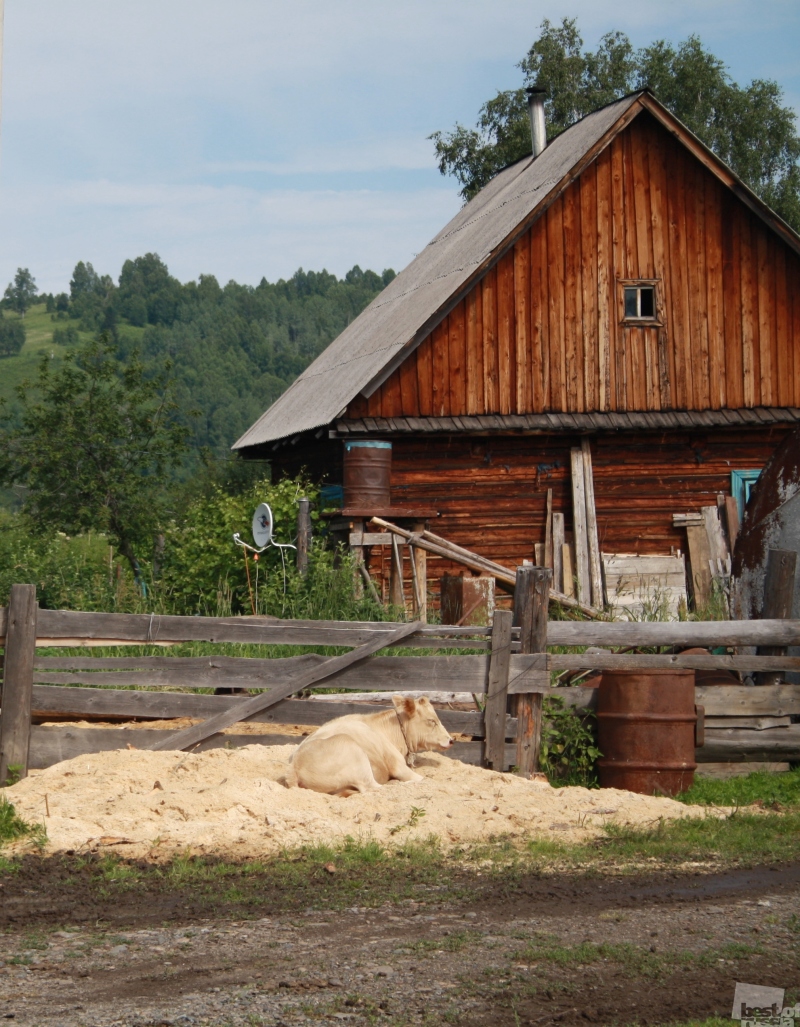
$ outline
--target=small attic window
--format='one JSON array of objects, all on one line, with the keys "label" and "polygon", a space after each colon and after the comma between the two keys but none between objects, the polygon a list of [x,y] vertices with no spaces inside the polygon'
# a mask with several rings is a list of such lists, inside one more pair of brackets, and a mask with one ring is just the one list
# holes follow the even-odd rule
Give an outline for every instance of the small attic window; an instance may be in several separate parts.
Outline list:
[{"label": "small attic window", "polygon": [[656,308],[655,283],[626,283],[623,288],[624,308],[624,320],[639,322],[656,320]]}]

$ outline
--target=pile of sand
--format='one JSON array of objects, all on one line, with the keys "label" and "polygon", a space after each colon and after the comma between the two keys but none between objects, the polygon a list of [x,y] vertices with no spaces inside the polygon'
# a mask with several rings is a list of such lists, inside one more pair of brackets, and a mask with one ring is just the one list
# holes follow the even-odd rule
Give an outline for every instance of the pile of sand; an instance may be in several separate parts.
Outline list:
[{"label": "pile of sand", "polygon": [[518,838],[538,836],[582,841],[599,833],[604,823],[646,826],[662,819],[702,815],[702,811],[668,799],[650,797],[613,789],[551,788],[548,784],[484,770],[432,752],[418,757],[417,770],[426,780],[407,784],[391,782],[378,792],[343,799],[296,788],[288,789],[281,783],[293,747],[250,745],[236,750],[216,749],[196,754],[126,750],[84,755],[48,768],[7,789],[7,797],[25,819],[45,824],[50,852],[111,847],[123,855],[163,857],[179,850],[251,858],[306,844],[336,843],[349,836],[392,844],[436,834],[445,847],[501,835]]}]

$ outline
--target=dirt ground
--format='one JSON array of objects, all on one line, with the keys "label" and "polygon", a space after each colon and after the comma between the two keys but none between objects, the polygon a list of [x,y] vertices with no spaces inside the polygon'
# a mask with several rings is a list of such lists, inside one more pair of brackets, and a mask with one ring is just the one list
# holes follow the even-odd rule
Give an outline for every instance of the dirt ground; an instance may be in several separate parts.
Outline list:
[{"label": "dirt ground", "polygon": [[266,890],[246,921],[226,914],[224,892],[213,909],[189,892],[164,888],[103,894],[90,890],[74,861],[31,857],[3,881],[0,904],[0,1018],[27,1027],[156,1027],[354,1024],[406,1025],[451,1023],[459,1027],[535,1027],[539,1025],[658,1024],[730,1015],[736,980],[796,989],[800,986],[800,864],[706,874],[693,871],[614,878],[530,875],[508,889],[494,879],[483,886],[472,877],[469,898],[442,900],[435,885],[420,888],[414,899],[380,908],[304,909],[276,914],[277,898]]}]

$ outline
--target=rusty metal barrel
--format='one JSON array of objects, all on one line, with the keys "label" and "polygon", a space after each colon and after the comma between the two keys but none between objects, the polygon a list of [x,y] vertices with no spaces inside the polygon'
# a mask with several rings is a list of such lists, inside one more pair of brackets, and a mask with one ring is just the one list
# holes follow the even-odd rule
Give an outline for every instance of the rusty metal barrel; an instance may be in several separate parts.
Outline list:
[{"label": "rusty metal barrel", "polygon": [[613,787],[645,794],[674,796],[690,787],[694,779],[697,717],[695,706],[695,671],[668,670],[661,672],[617,671],[604,673],[598,692],[598,747],[603,755],[598,761],[600,787]]},{"label": "rusty metal barrel", "polygon": [[359,440],[344,442],[344,464],[343,468],[344,500],[344,508],[364,508],[376,511],[390,507],[390,491],[392,443],[374,440]]}]

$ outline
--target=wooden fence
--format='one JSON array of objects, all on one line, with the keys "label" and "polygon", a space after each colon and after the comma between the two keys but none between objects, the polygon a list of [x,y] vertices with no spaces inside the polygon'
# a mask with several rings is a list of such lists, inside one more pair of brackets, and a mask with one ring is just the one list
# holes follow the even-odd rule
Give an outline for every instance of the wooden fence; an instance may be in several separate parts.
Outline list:
[{"label": "wooden fence", "polygon": [[[446,728],[475,740],[455,745],[451,755],[500,770],[513,766],[527,775],[537,768],[543,697],[555,695],[576,709],[594,707],[596,688],[551,686],[551,671],[631,669],[720,669],[761,674],[800,670],[800,658],[785,654],[786,647],[800,645],[800,621],[780,620],[660,623],[547,621],[548,571],[526,567],[519,570],[514,612],[496,611],[492,625],[484,628],[409,623],[284,621],[267,617],[209,618],[38,610],[33,586],[14,585],[8,609],[0,608],[0,642],[5,648],[0,726],[0,784],[12,776],[84,753],[116,748],[193,749],[254,743],[275,744],[290,741],[286,734],[269,733],[269,724],[317,725],[343,713],[372,711],[377,706],[294,697],[311,686],[364,691],[459,691],[485,698],[482,712],[440,711]],[[732,685],[697,687],[695,700],[706,709],[705,745],[697,749],[697,762],[800,760],[800,724],[790,722],[800,711],[800,685],[773,684],[761,686]],[[219,656],[175,657],[164,655],[96,657],[86,654],[47,656],[37,650],[124,646],[168,647],[183,642],[238,643],[343,649],[339,656],[305,654],[278,659]],[[37,725],[35,721],[68,717],[139,721],[189,718],[201,722],[176,732],[137,726],[126,730]],[[771,654],[552,652],[548,649],[590,646],[671,648],[770,647]],[[244,720],[265,726],[264,734],[220,733]],[[381,649],[400,646],[421,652],[413,656],[376,656]],[[200,688],[256,690],[256,694],[198,694]],[[461,655],[435,655],[441,648],[458,649]]]}]

